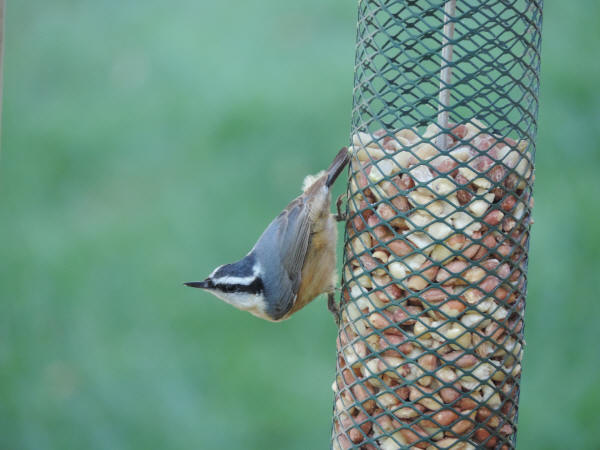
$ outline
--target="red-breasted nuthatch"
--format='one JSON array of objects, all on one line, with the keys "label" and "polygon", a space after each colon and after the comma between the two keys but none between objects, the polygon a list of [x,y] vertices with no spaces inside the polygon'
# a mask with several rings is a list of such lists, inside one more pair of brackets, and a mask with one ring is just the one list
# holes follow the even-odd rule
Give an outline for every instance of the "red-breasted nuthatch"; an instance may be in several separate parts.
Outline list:
[{"label": "red-breasted nuthatch", "polygon": [[304,181],[303,193],[292,201],[268,226],[250,252],[239,261],[217,267],[204,281],[184,283],[188,286],[204,289],[237,308],[249,312],[258,317],[271,321],[285,320],[322,293],[328,293],[328,308],[335,313],[337,309],[334,299],[334,292],[337,281],[336,272],[336,244],[337,238],[336,217],[330,213],[331,194],[330,188],[351,157],[345,146],[337,155],[328,169],[314,176],[307,176]]}]

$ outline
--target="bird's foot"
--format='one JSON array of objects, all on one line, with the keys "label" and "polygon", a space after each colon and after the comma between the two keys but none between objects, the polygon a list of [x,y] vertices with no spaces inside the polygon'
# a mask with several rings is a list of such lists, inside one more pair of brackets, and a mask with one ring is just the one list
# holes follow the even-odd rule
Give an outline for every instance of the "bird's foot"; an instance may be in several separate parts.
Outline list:
[{"label": "bird's foot", "polygon": [[342,204],[347,197],[347,194],[340,194],[337,199],[336,201],[336,205],[337,213],[334,217],[336,221],[340,222],[348,220],[347,219],[347,215],[346,213],[341,211]]},{"label": "bird's foot", "polygon": [[339,329],[340,323],[340,309],[338,304],[336,303],[335,298],[335,294],[333,293],[328,293],[328,307],[329,311],[333,314],[336,325]]}]

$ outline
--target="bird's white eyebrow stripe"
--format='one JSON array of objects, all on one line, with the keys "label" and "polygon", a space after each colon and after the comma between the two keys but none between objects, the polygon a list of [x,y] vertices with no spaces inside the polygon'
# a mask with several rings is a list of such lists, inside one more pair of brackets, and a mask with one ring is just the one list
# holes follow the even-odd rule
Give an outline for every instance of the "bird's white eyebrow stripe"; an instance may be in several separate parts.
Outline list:
[{"label": "bird's white eyebrow stripe", "polygon": [[208,277],[213,281],[214,284],[224,284],[235,285],[235,284],[248,286],[250,285],[261,276],[262,272],[261,267],[258,263],[255,263],[253,269],[253,274],[248,276],[240,277],[229,275],[224,276],[220,277],[214,277],[215,273],[223,266],[221,266],[215,269]]},{"label": "bird's white eyebrow stripe", "polygon": [[213,282],[216,284],[228,284],[232,285],[236,284],[243,285],[250,285],[258,277],[254,276],[242,277],[228,276],[216,278],[213,278]]}]

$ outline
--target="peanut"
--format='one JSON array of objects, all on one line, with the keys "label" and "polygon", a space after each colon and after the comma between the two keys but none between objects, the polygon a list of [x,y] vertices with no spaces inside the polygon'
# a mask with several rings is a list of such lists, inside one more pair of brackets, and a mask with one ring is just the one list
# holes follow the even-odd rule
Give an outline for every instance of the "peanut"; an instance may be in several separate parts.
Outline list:
[{"label": "peanut", "polygon": [[409,399],[411,402],[415,402],[422,405],[426,408],[432,411],[438,411],[442,406],[442,401],[438,394],[434,393],[434,390],[423,386],[417,388],[413,386],[409,386]]},{"label": "peanut", "polygon": [[[436,282],[450,285],[457,284],[463,284],[466,282],[461,278],[465,275],[463,273],[468,266],[466,262],[461,260],[455,260],[443,266],[445,268],[440,269],[436,277]],[[454,277],[454,275],[458,275],[460,277]]]},{"label": "peanut", "polygon": [[424,412],[425,408],[421,405],[418,404],[413,406],[400,408],[393,411],[393,414],[400,419],[408,419],[420,416]]},{"label": "peanut", "polygon": [[460,301],[456,300],[451,300],[440,305],[440,310],[447,316],[451,318],[457,317],[464,311],[466,307],[464,303]]}]

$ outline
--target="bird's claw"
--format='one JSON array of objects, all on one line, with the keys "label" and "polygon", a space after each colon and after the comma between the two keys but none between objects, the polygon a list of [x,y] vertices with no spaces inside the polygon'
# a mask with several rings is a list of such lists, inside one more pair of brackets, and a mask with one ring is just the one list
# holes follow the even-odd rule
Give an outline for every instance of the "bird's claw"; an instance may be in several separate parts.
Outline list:
[{"label": "bird's claw", "polygon": [[348,220],[347,219],[347,215],[346,213],[341,211],[341,207],[343,202],[347,197],[347,195],[345,194],[340,194],[336,200],[336,204],[337,214],[334,216],[336,221],[340,222]]},{"label": "bird's claw", "polygon": [[340,312],[339,305],[336,303],[335,298],[335,294],[333,293],[329,293],[328,296],[328,307],[329,311],[333,314],[336,325],[339,329],[340,323]]}]

